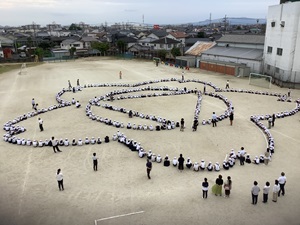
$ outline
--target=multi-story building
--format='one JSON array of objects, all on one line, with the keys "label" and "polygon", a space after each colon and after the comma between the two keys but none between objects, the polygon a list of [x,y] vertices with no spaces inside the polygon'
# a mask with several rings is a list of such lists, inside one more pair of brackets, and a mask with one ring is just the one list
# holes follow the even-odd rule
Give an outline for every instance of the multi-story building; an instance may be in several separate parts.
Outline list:
[{"label": "multi-story building", "polygon": [[268,12],[267,23],[264,52],[264,73],[273,77],[275,83],[281,86],[300,88],[300,17],[300,0],[291,0],[289,1],[281,0],[279,5],[269,6]]}]

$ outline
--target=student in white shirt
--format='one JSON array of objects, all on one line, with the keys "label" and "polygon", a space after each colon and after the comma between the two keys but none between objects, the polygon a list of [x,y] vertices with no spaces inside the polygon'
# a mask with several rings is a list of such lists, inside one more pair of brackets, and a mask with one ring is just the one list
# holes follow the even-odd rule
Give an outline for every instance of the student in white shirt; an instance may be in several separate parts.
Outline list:
[{"label": "student in white shirt", "polygon": [[98,161],[98,156],[97,158],[96,153],[93,153],[92,159],[93,161],[93,170],[96,171],[97,171]]},{"label": "student in white shirt", "polygon": [[209,162],[207,166],[207,170],[210,171],[214,170],[213,169],[213,166],[211,162]]},{"label": "student in white shirt", "polygon": [[194,165],[193,170],[197,172],[199,171],[199,166],[198,162],[195,162]]},{"label": "student in white shirt", "polygon": [[176,167],[178,163],[178,161],[176,157],[175,156],[172,162],[173,166]]},{"label": "student in white shirt", "polygon": [[151,157],[151,161],[154,162],[156,161],[156,154],[154,152]]},{"label": "student in white shirt", "polygon": [[139,153],[138,153],[140,158],[143,158],[145,156],[145,152],[143,148],[141,148],[139,149]]},{"label": "student in white shirt", "polygon": [[156,158],[156,162],[161,163],[162,161],[162,159],[159,153]]},{"label": "student in white shirt", "polygon": [[220,166],[218,162],[216,162],[214,167],[215,171],[220,171]]},{"label": "student in white shirt", "polygon": [[32,144],[33,144],[33,147],[37,147],[38,145],[38,143],[35,139]]},{"label": "student in white shirt", "polygon": [[278,181],[280,188],[280,190],[278,192],[278,196],[280,196],[281,192],[283,197],[285,194],[285,185],[287,180],[284,172],[282,172],[280,178],[279,176]]},{"label": "student in white shirt", "polygon": [[201,170],[205,170],[206,166],[206,164],[204,160],[202,159],[200,164],[200,168]]},{"label": "student in white shirt", "polygon": [[83,142],[80,138],[78,141],[78,146],[82,146],[83,144]]},{"label": "student in white shirt", "polygon": [[64,146],[69,146],[70,142],[69,144],[69,141],[67,137],[64,141]]},{"label": "student in white shirt", "polygon": [[44,143],[41,139],[38,144],[39,147],[43,147],[44,145]]},{"label": "student in white shirt", "polygon": [[59,190],[62,191],[64,190],[63,179],[63,174],[61,173],[61,169],[58,169],[57,172],[56,177],[58,184]]},{"label": "student in white shirt", "polygon": [[150,161],[152,157],[152,152],[153,151],[149,150],[147,156],[147,157]]}]

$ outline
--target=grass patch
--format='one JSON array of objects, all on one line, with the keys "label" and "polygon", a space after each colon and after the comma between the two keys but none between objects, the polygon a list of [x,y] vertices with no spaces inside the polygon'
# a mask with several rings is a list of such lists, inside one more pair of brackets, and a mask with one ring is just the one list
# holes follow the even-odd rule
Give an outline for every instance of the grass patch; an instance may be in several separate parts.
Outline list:
[{"label": "grass patch", "polygon": [[[4,74],[3,73],[18,69],[19,71],[23,63],[15,63],[13,64],[0,64],[0,74]],[[41,63],[26,63],[26,66],[27,68],[37,66],[43,64]]]}]

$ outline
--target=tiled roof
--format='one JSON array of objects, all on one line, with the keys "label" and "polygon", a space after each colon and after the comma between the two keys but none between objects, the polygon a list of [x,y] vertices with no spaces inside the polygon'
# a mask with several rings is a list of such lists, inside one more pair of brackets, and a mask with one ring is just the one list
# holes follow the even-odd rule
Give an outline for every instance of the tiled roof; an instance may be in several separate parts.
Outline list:
[{"label": "tiled roof", "polygon": [[189,36],[184,32],[177,31],[175,32],[170,32],[169,35],[170,33],[173,37],[178,38],[185,38]]},{"label": "tiled roof", "polygon": [[151,43],[158,44],[175,44],[180,43],[182,42],[172,39],[168,38],[164,37],[166,38],[162,38],[151,42]]}]

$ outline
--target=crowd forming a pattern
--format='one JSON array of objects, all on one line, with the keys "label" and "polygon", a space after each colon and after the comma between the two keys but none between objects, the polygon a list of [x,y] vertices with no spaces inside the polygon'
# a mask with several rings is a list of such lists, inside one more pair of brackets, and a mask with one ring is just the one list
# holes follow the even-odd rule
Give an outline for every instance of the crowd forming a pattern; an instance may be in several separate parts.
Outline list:
[{"label": "crowd forming a pattern", "polygon": [[[226,97],[219,93],[226,92],[232,92],[271,96],[276,97],[278,101],[288,102],[292,102],[291,97],[284,94],[270,92],[228,88],[229,89],[221,89],[212,83],[195,79],[189,79],[185,80],[174,78],[157,80],[140,82],[135,84],[108,83],[100,84],[91,84],[64,89],[57,93],[56,98],[57,104],[45,108],[37,109],[19,116],[5,123],[3,127],[6,133],[2,136],[5,142],[20,145],[38,147],[51,146],[51,140],[33,140],[19,137],[19,134],[26,132],[26,128],[17,124],[22,121],[36,116],[40,114],[65,107],[74,106],[79,109],[82,105],[72,97],[71,101],[62,99],[63,93],[81,91],[86,88],[107,87],[122,87],[122,89],[115,90],[101,96],[90,99],[85,108],[86,116],[95,121],[121,129],[131,129],[141,131],[158,131],[171,130],[180,127],[180,122],[158,116],[147,114],[129,109],[115,106],[109,103],[115,100],[131,99],[188,94],[193,94],[197,95],[197,100],[194,113],[194,120],[198,121],[201,105],[203,95],[217,98],[224,102],[227,108],[224,112],[217,116],[217,123],[229,117],[230,113],[233,113],[233,106],[231,101]],[[253,163],[257,164],[262,163],[275,152],[275,148],[274,139],[269,129],[264,125],[263,120],[269,120],[272,116],[276,118],[282,118],[293,115],[300,110],[300,99],[297,99],[295,108],[289,111],[279,112],[263,115],[251,115],[250,120],[261,129],[267,138],[268,145],[266,151],[269,155],[262,154],[259,156],[255,156],[253,160],[250,159],[250,155],[246,153],[246,163]],[[177,166],[178,162],[175,156],[171,161],[168,155],[162,157],[159,153],[157,155],[150,150],[146,151],[140,143],[132,139],[127,138],[126,135],[118,130],[116,134],[104,137],[104,143],[110,142],[110,139],[117,141],[125,145],[132,151],[138,152],[140,158],[146,157],[154,162],[161,163],[162,161],[165,167],[171,165]],[[219,171],[221,167],[226,170],[235,165],[235,161],[240,158],[241,149],[235,153],[234,149],[231,149],[221,166],[217,161],[214,165],[211,161],[207,163],[203,159],[199,162],[192,163],[192,159],[188,158],[186,164],[187,168],[191,168],[195,171],[203,170],[214,171]],[[105,109],[127,114],[129,118],[137,117],[155,122],[156,125],[137,124],[128,122],[127,124],[109,118],[105,118],[94,114],[92,110],[92,106],[105,108]],[[78,146],[99,144],[103,143],[101,137],[93,138],[84,137],[86,138],[73,139],[63,138],[58,139],[59,146]],[[185,83],[190,82],[199,83],[205,85],[202,92],[196,88],[192,90],[185,88],[163,86],[149,86],[161,82],[174,82]],[[212,123],[211,119],[204,120],[200,123],[203,125],[209,125]],[[207,92],[206,86],[213,88],[215,92]]]}]

